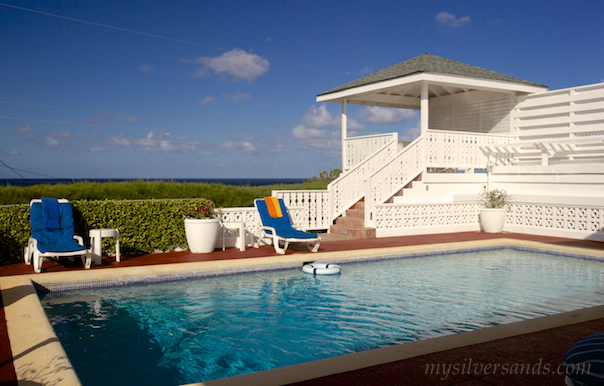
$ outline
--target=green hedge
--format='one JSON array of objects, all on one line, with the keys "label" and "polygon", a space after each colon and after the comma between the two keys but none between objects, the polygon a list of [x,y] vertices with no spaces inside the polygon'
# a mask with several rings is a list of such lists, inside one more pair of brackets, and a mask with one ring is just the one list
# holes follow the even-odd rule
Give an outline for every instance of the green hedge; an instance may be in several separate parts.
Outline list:
[{"label": "green hedge", "polygon": [[[114,228],[120,230],[120,247],[122,255],[142,254],[151,253],[155,251],[171,251],[178,247],[187,248],[184,226],[184,213],[201,205],[204,201],[200,199],[188,199],[186,200],[161,200],[141,201],[77,200],[71,201],[73,209],[75,225],[75,233],[83,237],[86,245],[89,246],[88,230],[93,229]],[[30,234],[29,205],[24,205],[0,207],[0,264],[7,264],[22,261],[25,247]],[[109,248],[114,248],[114,240],[110,238],[103,238],[103,246],[105,251]]]}]

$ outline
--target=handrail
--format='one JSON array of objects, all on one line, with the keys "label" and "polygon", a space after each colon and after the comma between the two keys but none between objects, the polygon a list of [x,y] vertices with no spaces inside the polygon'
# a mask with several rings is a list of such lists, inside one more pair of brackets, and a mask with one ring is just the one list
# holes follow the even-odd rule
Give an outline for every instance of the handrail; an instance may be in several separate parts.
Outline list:
[{"label": "handrail", "polygon": [[343,213],[356,202],[362,198],[364,194],[364,183],[367,177],[371,175],[376,169],[381,167],[396,155],[398,147],[398,136],[395,132],[394,139],[383,146],[353,168],[341,175],[335,180],[330,183],[327,188],[329,192],[330,218],[332,221]]},{"label": "handrail", "polygon": [[420,174],[424,169],[425,161],[424,152],[425,148],[424,144],[425,140],[423,136],[420,136],[402,150],[392,159],[374,172],[365,182],[365,226],[373,226],[374,222],[373,213],[375,205],[384,203],[391,195],[405,186]]}]

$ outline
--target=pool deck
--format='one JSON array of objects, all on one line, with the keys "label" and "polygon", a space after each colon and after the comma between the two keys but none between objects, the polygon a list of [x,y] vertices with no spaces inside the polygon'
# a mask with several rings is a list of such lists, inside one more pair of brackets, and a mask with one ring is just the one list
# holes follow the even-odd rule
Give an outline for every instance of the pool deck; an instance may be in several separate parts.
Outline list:
[{"label": "pool deck", "polygon": [[[330,368],[325,372],[309,370],[308,364],[295,365],[268,372],[273,384],[310,385],[462,385],[466,386],[511,384],[520,385],[564,385],[564,375],[557,373],[567,350],[578,340],[594,333],[604,331],[604,306],[522,322],[401,345],[318,361],[317,366]],[[42,274],[32,275],[33,268],[22,263],[0,267],[0,278],[29,278],[44,281],[56,275],[102,274],[112,272],[112,268],[161,269],[168,271],[174,267],[186,267],[181,263],[190,263],[196,266],[233,263],[240,264],[279,257],[271,246],[250,248],[243,252],[234,248],[201,255],[188,252],[161,253],[125,258],[119,263],[105,256],[102,264],[84,272],[79,258],[73,262],[63,259],[58,263],[45,261]],[[289,250],[284,258],[312,261],[315,256],[336,256],[343,253],[357,253],[365,249],[366,253],[400,247],[423,248],[436,244],[475,242],[503,239],[542,243],[551,247],[568,248],[590,254],[604,255],[604,243],[511,233],[491,234],[476,232],[373,239],[353,239],[330,235],[325,236],[319,253],[311,254],[301,249]],[[12,353],[8,335],[4,304],[0,304],[0,385],[18,385],[13,361],[21,358],[26,352]],[[261,377],[241,379],[238,384],[268,384]],[[236,379],[206,382],[207,385],[236,384]],[[292,372],[301,373],[302,377],[289,377]],[[434,366],[443,366],[437,374]],[[448,368],[451,372],[443,373]],[[391,360],[387,358],[403,358]]]}]

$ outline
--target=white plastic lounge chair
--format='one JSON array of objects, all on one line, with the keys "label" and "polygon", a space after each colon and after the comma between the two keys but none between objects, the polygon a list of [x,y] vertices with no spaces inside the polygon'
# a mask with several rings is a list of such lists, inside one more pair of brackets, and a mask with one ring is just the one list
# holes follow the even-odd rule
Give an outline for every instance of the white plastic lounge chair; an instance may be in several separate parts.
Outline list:
[{"label": "white plastic lounge chair", "polygon": [[35,273],[41,273],[44,257],[62,257],[81,256],[83,264],[86,269],[91,268],[92,252],[84,246],[82,237],[74,234],[74,222],[71,204],[65,199],[32,199],[30,205],[31,237],[25,250],[24,259],[26,264],[30,265],[33,261]]},{"label": "white plastic lounge chair", "polygon": [[290,243],[306,243],[308,249],[314,252],[318,252],[320,245],[320,238],[315,234],[305,232],[292,226],[291,220],[287,209],[282,199],[278,199],[273,197],[267,197],[263,199],[255,199],[254,204],[259,213],[262,224],[260,230],[259,241],[274,246],[276,252],[280,254],[284,254]]}]

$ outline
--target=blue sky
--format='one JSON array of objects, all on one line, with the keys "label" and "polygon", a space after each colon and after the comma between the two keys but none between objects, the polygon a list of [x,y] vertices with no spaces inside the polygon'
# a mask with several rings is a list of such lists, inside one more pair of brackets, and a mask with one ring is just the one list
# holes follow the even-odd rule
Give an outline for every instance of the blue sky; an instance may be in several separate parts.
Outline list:
[{"label": "blue sky", "polygon": [[[311,1],[153,1],[104,1],[86,0],[52,1],[6,0],[0,6],[0,161],[0,178],[19,178],[8,166],[27,178],[309,178],[331,168],[340,168],[340,105],[315,103],[316,95],[376,71],[426,53],[485,68],[557,89],[604,81],[604,1]],[[349,129],[351,136],[398,131],[400,138],[411,140],[418,135],[419,115],[416,111],[376,109],[349,105]]]}]

